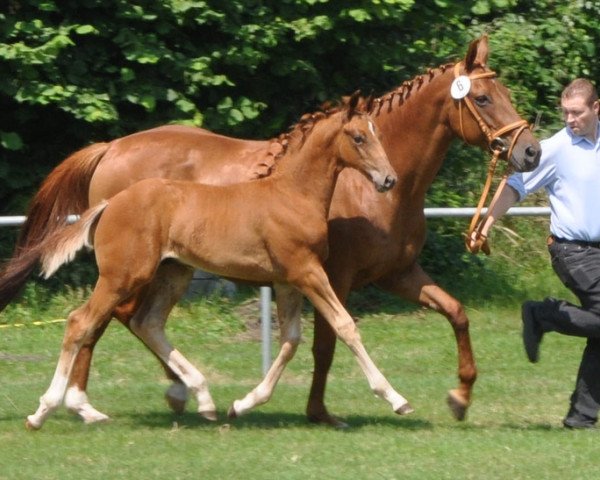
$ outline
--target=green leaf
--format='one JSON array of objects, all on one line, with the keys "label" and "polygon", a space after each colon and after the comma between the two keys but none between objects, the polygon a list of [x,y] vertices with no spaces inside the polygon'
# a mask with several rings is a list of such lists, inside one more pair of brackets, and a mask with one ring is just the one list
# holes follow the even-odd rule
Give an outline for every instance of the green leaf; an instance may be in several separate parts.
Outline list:
[{"label": "green leaf", "polygon": [[87,24],[89,25],[80,25],[75,28],[76,33],[81,35],[85,35],[93,33],[99,33],[97,29],[92,25]]},{"label": "green leaf", "polygon": [[235,125],[244,121],[244,116],[240,110],[235,109],[231,109],[229,112],[228,123],[230,125]]},{"label": "green leaf", "polygon": [[23,149],[23,142],[21,138],[17,133],[11,132],[6,132],[0,131],[0,143],[3,148],[14,151]]},{"label": "green leaf", "polygon": [[371,20],[372,18],[368,11],[364,9],[351,9],[347,11],[347,14],[352,18],[358,22],[365,22]]}]

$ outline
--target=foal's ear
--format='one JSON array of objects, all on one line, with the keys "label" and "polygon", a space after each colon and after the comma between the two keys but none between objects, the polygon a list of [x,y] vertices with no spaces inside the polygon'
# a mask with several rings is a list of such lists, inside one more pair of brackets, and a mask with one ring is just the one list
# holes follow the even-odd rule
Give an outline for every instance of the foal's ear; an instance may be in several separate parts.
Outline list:
[{"label": "foal's ear", "polygon": [[371,113],[373,111],[373,107],[375,102],[375,98],[373,94],[372,94],[367,97],[366,102],[365,110],[367,113]]},{"label": "foal's ear", "polygon": [[357,109],[360,99],[360,90],[356,90],[350,97],[348,101],[346,114],[345,121],[351,120],[354,115],[358,113]]},{"label": "foal's ear", "polygon": [[488,36],[484,34],[478,39],[473,41],[469,46],[469,48],[465,58],[465,67],[467,72],[471,72],[477,66],[484,67],[487,63],[489,53]]}]

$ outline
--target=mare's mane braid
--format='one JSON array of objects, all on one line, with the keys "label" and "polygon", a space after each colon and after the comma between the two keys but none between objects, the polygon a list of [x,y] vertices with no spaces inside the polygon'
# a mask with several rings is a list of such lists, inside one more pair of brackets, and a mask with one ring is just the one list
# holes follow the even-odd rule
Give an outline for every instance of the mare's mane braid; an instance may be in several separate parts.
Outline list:
[{"label": "mare's mane braid", "polygon": [[451,63],[449,64],[444,64],[436,68],[429,68],[425,74],[418,75],[413,79],[408,81],[404,81],[400,86],[378,98],[374,99],[373,104],[368,113],[376,115],[379,115],[384,105],[387,105],[387,111],[390,112],[394,104],[394,100],[397,96],[398,100],[397,105],[400,106],[409,98],[413,90],[414,89],[418,90],[425,82],[429,83],[433,78],[446,72],[446,70],[455,64]]}]

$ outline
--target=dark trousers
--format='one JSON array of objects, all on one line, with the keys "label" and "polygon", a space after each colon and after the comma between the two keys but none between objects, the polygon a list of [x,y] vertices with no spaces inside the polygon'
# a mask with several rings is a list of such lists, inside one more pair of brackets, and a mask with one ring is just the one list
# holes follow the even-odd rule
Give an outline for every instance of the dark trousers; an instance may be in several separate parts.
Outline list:
[{"label": "dark trousers", "polygon": [[578,373],[574,392],[571,396],[571,407],[567,416],[576,417],[582,415],[592,420],[597,420],[600,403],[600,248],[574,243],[553,241],[548,246],[553,268],[560,279],[579,299],[581,306],[577,306],[565,301],[546,299],[541,305],[536,317],[545,332],[550,331],[587,338],[587,343],[583,353]]}]

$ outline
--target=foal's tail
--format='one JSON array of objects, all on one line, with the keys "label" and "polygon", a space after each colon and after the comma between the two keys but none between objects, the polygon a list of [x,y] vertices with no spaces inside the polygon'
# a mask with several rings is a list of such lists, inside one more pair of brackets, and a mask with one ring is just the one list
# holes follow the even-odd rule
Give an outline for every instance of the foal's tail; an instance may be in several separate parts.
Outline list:
[{"label": "foal's tail", "polygon": [[108,200],[103,202],[86,211],[77,222],[64,228],[62,231],[56,233],[50,237],[41,245],[40,252],[41,273],[46,280],[57,271],[60,266],[73,260],[77,252],[86,247],[90,249],[93,248],[91,230],[108,204]]},{"label": "foal's tail", "polygon": [[55,168],[44,181],[30,204],[26,220],[21,229],[13,255],[0,271],[0,312],[17,295],[35,268],[43,250],[46,240],[64,228],[70,214],[80,214],[88,208],[89,185],[93,174],[98,164],[109,147],[110,143],[96,143],[74,153]]},{"label": "foal's tail", "polygon": [[0,273],[0,312],[4,309],[19,291],[39,261],[41,265],[41,273],[47,280],[62,265],[71,261],[79,250],[85,247],[92,248],[92,229],[109,202],[105,201],[83,213],[78,221],[58,231],[54,232],[36,245],[29,248],[19,256],[12,259]]}]

